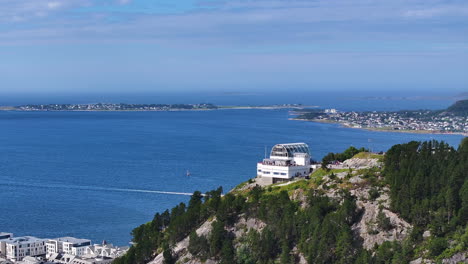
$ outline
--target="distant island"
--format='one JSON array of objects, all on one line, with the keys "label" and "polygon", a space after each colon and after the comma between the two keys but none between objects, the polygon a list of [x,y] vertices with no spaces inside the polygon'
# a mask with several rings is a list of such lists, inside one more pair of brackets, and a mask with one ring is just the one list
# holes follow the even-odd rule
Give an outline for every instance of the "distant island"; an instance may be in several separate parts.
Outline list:
[{"label": "distant island", "polygon": [[302,120],[318,122],[337,123],[346,127],[380,131],[386,131],[420,133],[450,133],[468,135],[468,100],[461,100],[446,109],[442,110],[406,110],[389,112],[387,111],[344,112],[333,109],[305,109],[301,111],[296,111],[297,117],[293,118],[295,120]]},{"label": "distant island", "polygon": [[93,104],[31,104],[9,107],[2,107],[1,110],[31,111],[164,111],[187,110],[204,110],[217,109],[218,107],[214,105],[209,103],[193,104],[138,104],[116,103],[97,103]]},{"label": "distant island", "polygon": [[247,105],[227,106],[218,106],[210,103],[190,104],[139,104],[117,103],[92,103],[88,104],[29,104],[17,106],[0,106],[0,110],[21,111],[171,111],[194,110],[205,110],[228,109],[263,109],[267,110],[278,109],[297,109],[312,108],[317,106],[306,106],[299,104],[281,104],[269,105],[251,106]]}]

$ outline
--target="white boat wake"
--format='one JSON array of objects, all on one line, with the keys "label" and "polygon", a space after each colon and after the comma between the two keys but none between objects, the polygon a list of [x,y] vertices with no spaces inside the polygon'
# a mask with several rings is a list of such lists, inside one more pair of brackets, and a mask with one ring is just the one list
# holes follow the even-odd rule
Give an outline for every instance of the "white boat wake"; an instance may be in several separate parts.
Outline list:
[{"label": "white boat wake", "polygon": [[124,188],[118,188],[108,187],[90,186],[71,185],[57,184],[45,184],[25,183],[3,182],[5,183],[0,183],[0,185],[14,186],[23,187],[44,188],[59,189],[73,189],[77,190],[96,191],[105,191],[124,192],[147,193],[161,194],[178,195],[190,196],[194,193],[180,192],[165,191],[153,190],[136,189]]}]

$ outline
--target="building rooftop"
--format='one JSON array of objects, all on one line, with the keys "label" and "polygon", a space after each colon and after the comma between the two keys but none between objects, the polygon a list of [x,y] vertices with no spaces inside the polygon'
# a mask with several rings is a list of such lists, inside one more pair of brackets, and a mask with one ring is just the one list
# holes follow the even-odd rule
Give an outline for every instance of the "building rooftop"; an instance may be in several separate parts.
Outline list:
[{"label": "building rooftop", "polygon": [[22,237],[12,237],[5,239],[0,240],[0,241],[5,242],[9,244],[14,244],[18,245],[20,244],[29,243],[40,242],[45,241],[45,239],[29,236],[24,236]]},{"label": "building rooftop", "polygon": [[288,143],[284,144],[278,144],[276,145],[272,148],[270,156],[273,157],[294,157],[294,154],[299,153],[303,153],[310,154],[309,148],[307,144],[305,143]]},{"label": "building rooftop", "polygon": [[71,237],[58,237],[60,238],[49,239],[52,240],[63,242],[67,242],[75,244],[85,243],[91,241],[88,239],[82,239]]}]

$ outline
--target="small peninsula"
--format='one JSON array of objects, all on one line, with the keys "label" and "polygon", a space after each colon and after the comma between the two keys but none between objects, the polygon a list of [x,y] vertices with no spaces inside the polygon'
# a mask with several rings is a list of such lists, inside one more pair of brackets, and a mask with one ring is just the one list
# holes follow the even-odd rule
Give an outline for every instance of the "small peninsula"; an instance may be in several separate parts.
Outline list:
[{"label": "small peninsula", "polygon": [[468,100],[461,100],[444,110],[407,110],[388,112],[390,111],[370,111],[360,112],[354,111],[346,112],[333,109],[309,109],[301,111],[296,111],[297,117],[293,118],[295,120],[300,120],[329,123],[337,123],[347,127],[364,129],[376,131],[384,131],[418,133],[430,133],[457,134],[468,135]]}]

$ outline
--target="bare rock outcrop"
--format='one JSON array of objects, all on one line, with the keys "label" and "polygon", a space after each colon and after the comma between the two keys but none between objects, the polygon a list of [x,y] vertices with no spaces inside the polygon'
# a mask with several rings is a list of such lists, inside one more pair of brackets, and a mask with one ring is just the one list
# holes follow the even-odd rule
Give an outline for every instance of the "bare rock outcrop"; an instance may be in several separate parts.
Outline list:
[{"label": "bare rock outcrop", "polygon": [[468,251],[463,251],[465,252],[460,252],[455,254],[451,257],[446,259],[443,259],[439,262],[430,259],[426,259],[422,257],[416,259],[412,261],[410,261],[410,264],[431,264],[440,263],[447,264],[451,264],[468,263]]},{"label": "bare rock outcrop", "polygon": [[[227,231],[231,232],[238,238],[243,236],[250,230],[255,230],[261,232],[266,225],[263,221],[255,218],[251,218],[245,219],[244,215],[240,215],[238,220],[233,226],[226,229]],[[193,264],[200,263],[198,259],[193,257],[187,249],[189,245],[189,237],[187,237],[177,243],[173,249],[173,254],[177,257],[178,261],[177,263],[189,264]],[[209,237],[212,229],[212,223],[217,219],[213,219],[207,221],[200,226],[196,231],[198,236],[202,236]],[[163,264],[163,254],[159,253],[149,264]],[[203,263],[208,264],[214,264],[219,262],[212,259],[208,259]]]},{"label": "bare rock outcrop", "polygon": [[[393,241],[395,240],[400,241],[406,238],[412,226],[393,212],[385,208],[386,204],[388,207],[388,196],[382,195],[376,201],[362,200],[366,196],[362,193],[368,193],[364,191],[357,195],[358,199],[356,205],[362,212],[362,216],[359,222],[355,223],[352,228],[356,235],[360,236],[363,241],[363,247],[369,250],[373,248],[375,244],[379,245],[386,241]],[[383,230],[378,223],[378,216],[381,211],[389,221],[391,227],[387,230]]]},{"label": "bare rock outcrop", "polygon": [[298,201],[300,204],[301,208],[305,208],[307,205],[307,196],[304,190],[302,189],[296,189],[298,190],[294,190],[292,194],[290,195],[290,199],[296,201]]},{"label": "bare rock outcrop", "polygon": [[238,220],[234,225],[234,226],[227,229],[228,231],[232,232],[235,236],[237,238],[241,237],[246,234],[249,230],[255,230],[259,232],[263,230],[266,225],[267,224],[260,220],[255,218],[251,218],[245,219],[245,218],[241,216]]},{"label": "bare rock outcrop", "polygon": [[468,263],[468,251],[463,251],[465,252],[460,252],[452,256],[451,258],[445,259],[442,260],[442,263],[447,264],[467,263]]},{"label": "bare rock outcrop", "polygon": [[371,158],[367,159],[357,158],[350,158],[352,159],[345,160],[342,165],[345,168],[364,168],[377,167],[381,166],[382,163],[377,159],[373,159]]},{"label": "bare rock outcrop", "polygon": [[[180,241],[178,242],[173,249],[173,251],[174,255],[178,256],[178,258],[182,260],[185,259],[191,259],[191,255],[188,251],[187,249],[189,244],[189,237],[187,237]],[[207,235],[211,232],[212,226],[212,222],[215,220],[208,220],[199,227],[196,231],[197,235],[202,236],[200,235],[209,236]],[[153,261],[149,262],[151,264],[163,264],[163,262],[164,258],[162,252],[155,257]],[[185,263],[200,263],[198,262],[192,262],[189,261]],[[209,262],[204,262],[207,263]]]}]

